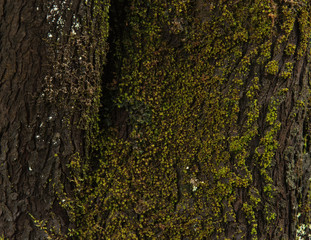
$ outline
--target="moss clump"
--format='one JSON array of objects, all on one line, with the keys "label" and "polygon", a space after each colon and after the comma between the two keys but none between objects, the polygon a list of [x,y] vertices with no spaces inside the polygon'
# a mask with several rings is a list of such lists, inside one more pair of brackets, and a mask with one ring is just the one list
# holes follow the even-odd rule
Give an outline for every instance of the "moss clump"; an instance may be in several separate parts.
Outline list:
[{"label": "moss clump", "polygon": [[285,64],[285,66],[284,70],[280,73],[280,77],[284,79],[290,78],[292,76],[293,70],[293,63],[291,62],[289,62]]},{"label": "moss clump", "polygon": [[296,47],[297,46],[293,44],[289,44],[286,46],[285,53],[287,56],[291,56],[295,53]]},{"label": "moss clump", "polygon": [[274,76],[278,73],[279,69],[279,65],[277,61],[275,60],[271,60],[273,61],[268,62],[266,66],[265,65],[265,70],[267,74],[271,75],[275,75]]}]

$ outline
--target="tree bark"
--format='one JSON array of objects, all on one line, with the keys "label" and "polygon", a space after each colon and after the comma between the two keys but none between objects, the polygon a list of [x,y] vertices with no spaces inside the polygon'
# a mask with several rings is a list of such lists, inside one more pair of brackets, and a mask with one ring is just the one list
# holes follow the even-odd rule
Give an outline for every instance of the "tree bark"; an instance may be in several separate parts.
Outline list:
[{"label": "tree bark", "polygon": [[[19,0],[0,0],[0,42],[1,46],[0,55],[0,145],[0,235],[8,239],[47,239],[46,233],[34,225],[36,220],[50,220],[48,226],[56,226],[56,232],[65,232],[69,225],[69,219],[66,212],[59,204],[61,196],[55,193],[60,190],[60,184],[64,186],[64,191],[69,192],[70,186],[68,178],[69,174],[67,167],[70,158],[74,153],[84,154],[85,144],[83,140],[84,130],[78,126],[83,111],[70,101],[70,92],[61,96],[54,93],[60,89],[63,78],[55,74],[52,63],[56,66],[55,55],[59,59],[62,52],[46,40],[52,35],[64,44],[68,41],[72,25],[77,23],[73,20],[73,15],[78,12],[80,1],[74,1],[70,4],[62,0],[62,4],[73,9],[67,12],[61,23],[51,20],[59,13],[56,8],[60,9],[60,2],[53,1]],[[54,50],[54,60],[51,54]],[[55,101],[50,100],[53,96]],[[47,87],[48,83],[52,84]]]},{"label": "tree bark", "polygon": [[[302,1],[197,1],[173,1],[169,3],[144,3],[132,0],[128,5],[122,36],[123,41],[118,48],[124,64],[116,78],[120,89],[117,103],[128,111],[129,137],[129,145],[133,147],[133,155],[122,158],[149,163],[147,168],[129,163],[129,171],[146,172],[146,184],[148,189],[141,198],[151,198],[153,185],[147,183],[155,175],[160,179],[165,171],[175,182],[166,187],[172,187],[166,203],[175,201],[175,213],[171,212],[169,204],[160,206],[171,218],[166,225],[175,224],[174,220],[177,214],[182,220],[198,222],[186,226],[179,222],[178,229],[188,229],[179,235],[180,239],[191,239],[199,236],[205,239],[294,239],[300,234],[296,230],[309,219],[308,207],[311,202],[308,198],[310,171],[309,109],[309,79],[310,4]],[[144,226],[153,230],[161,238],[177,230],[173,227],[159,227],[146,221]],[[173,167],[163,167],[162,171],[152,170],[152,164],[157,165],[171,163]],[[135,181],[142,183],[135,175],[129,181],[135,186]],[[136,230],[137,237],[144,236],[143,230]],[[223,169],[228,170],[227,175],[220,175]],[[201,231],[196,231],[194,225],[201,226]],[[158,215],[150,210],[150,218]],[[146,216],[136,212],[137,218]],[[196,210],[199,205],[202,209]]]},{"label": "tree bark", "polygon": [[[47,239],[47,233],[36,227],[41,220],[47,221],[47,232],[54,226],[59,236],[65,236],[68,227],[76,225],[76,233],[95,239],[103,236],[118,239],[137,238],[180,239],[295,239],[300,233],[296,231],[310,220],[310,110],[309,64],[310,60],[310,3],[303,1],[191,1],[114,1],[111,16],[111,40],[112,49],[106,69],[108,78],[102,86],[100,77],[107,47],[101,31],[107,31],[107,16],[100,15],[110,2],[88,1],[0,0],[0,236],[10,239]],[[112,127],[111,131],[105,131],[99,139],[93,117],[98,113],[101,85],[105,90],[102,127]],[[90,150],[94,139],[94,163],[83,165],[83,161],[91,159]],[[66,168],[69,163],[77,164],[77,173]]]}]

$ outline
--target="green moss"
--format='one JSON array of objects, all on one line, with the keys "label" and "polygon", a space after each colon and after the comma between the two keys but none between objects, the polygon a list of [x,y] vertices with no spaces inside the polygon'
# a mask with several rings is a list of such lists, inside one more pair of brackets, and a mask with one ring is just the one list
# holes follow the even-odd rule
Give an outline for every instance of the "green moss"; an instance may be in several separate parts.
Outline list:
[{"label": "green moss", "polygon": [[291,56],[295,53],[296,47],[297,46],[293,44],[289,44],[286,46],[285,53],[287,56]]},{"label": "green moss", "polygon": [[288,6],[284,5],[286,6],[282,6],[282,13],[284,18],[283,22],[281,26],[281,28],[284,32],[287,37],[292,31],[294,26],[296,13],[293,9]]},{"label": "green moss", "polygon": [[267,74],[274,75],[276,75],[277,74],[279,70],[279,66],[277,61],[275,60],[271,60],[273,61],[268,62],[266,66],[265,65],[265,70]]},{"label": "green moss", "polygon": [[310,21],[309,8],[303,8],[298,19],[299,25],[299,29],[301,37],[301,41],[298,47],[297,52],[298,50],[298,55],[299,57],[303,56],[307,49],[310,37],[310,33],[311,29]]},{"label": "green moss", "polygon": [[280,73],[280,77],[284,79],[290,78],[292,76],[293,68],[293,63],[291,62],[289,62],[285,64],[285,69]]},{"label": "green moss", "polygon": [[[267,99],[268,111],[260,114],[267,75],[280,77],[284,80],[291,77],[294,63],[288,62],[280,69],[274,50],[283,48],[293,29],[293,10],[286,7],[278,9],[274,1],[233,2],[211,1],[196,7],[189,1],[176,0],[170,1],[144,1],[132,0],[127,8],[125,22],[126,29],[117,45],[117,55],[122,63],[116,74],[117,95],[113,101],[117,111],[124,111],[128,115],[127,124],[130,132],[126,138],[121,138],[115,128],[106,129],[100,134],[99,127],[95,123],[89,140],[97,152],[98,167],[90,173],[90,166],[78,155],[70,162],[75,188],[74,196],[66,197],[65,207],[70,210],[72,220],[77,226],[70,234],[81,239],[97,239],[104,236],[108,239],[211,239],[227,239],[225,225],[240,221],[250,227],[251,239],[257,239],[259,229],[258,222],[262,218],[270,226],[277,215],[269,206],[276,193],[272,177],[271,169],[278,146],[277,138],[280,127],[279,116],[280,106],[289,89],[285,88],[277,89],[274,97]],[[296,54],[294,45],[288,44],[284,51],[288,57]],[[261,180],[260,186],[254,185],[253,173]],[[90,111],[90,122],[96,122],[98,116]],[[282,36],[276,35],[277,25],[282,29]],[[237,235],[242,231],[238,226],[234,231]],[[106,7],[103,24],[107,23]],[[242,209],[243,214],[237,214],[236,208]],[[96,13],[101,14],[102,9],[98,6]],[[101,30],[107,35],[107,25]],[[305,48],[303,39],[300,49]],[[245,45],[250,47],[245,52]],[[265,127],[259,128],[259,123]]]},{"label": "green moss", "polygon": [[263,45],[260,46],[260,56],[257,60],[258,65],[259,64],[263,64],[268,60],[271,58],[271,50],[272,42],[270,41],[265,42]]}]

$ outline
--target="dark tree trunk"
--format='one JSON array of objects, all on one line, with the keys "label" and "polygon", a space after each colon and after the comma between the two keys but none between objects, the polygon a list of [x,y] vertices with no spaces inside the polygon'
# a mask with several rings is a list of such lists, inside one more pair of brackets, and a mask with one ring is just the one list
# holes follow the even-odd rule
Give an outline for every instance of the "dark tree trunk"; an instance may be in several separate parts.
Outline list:
[{"label": "dark tree trunk", "polygon": [[[69,2],[63,1],[10,0],[0,0],[0,137],[0,235],[8,239],[46,239],[47,235],[33,224],[35,220],[50,220],[47,226],[56,226],[56,232],[60,231],[64,232],[69,226],[69,219],[66,212],[59,204],[62,200],[60,195],[55,194],[62,191],[60,186],[64,186],[64,191],[69,192],[70,186],[68,179],[69,175],[66,165],[72,155],[78,153],[83,156],[86,146],[83,137],[86,131],[85,124],[81,123],[81,117],[86,109],[93,102],[86,102],[89,95],[91,100],[97,91],[92,88],[92,82],[85,80],[80,88],[77,69],[81,68],[81,64],[73,63],[76,59],[71,56],[74,54],[87,63],[96,61],[93,55],[94,51],[89,51],[86,57],[80,50],[83,43],[73,40],[69,43],[70,33],[77,35],[81,32],[81,23],[77,24],[79,18],[85,17],[85,21],[92,19],[86,17],[89,12],[80,12],[84,9],[81,1],[73,1]],[[89,92],[80,102],[75,98],[73,91],[79,89],[75,94],[87,94],[80,91],[87,88]],[[90,78],[95,77],[89,71],[96,71],[91,69],[79,70],[90,74]],[[70,75],[72,82],[68,82],[68,75]]]}]

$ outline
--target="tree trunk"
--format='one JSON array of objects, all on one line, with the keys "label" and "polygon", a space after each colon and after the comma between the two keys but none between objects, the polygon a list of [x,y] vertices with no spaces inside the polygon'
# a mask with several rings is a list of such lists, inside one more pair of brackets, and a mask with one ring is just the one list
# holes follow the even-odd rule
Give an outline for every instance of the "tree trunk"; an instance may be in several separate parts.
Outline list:
[{"label": "tree trunk", "polygon": [[94,29],[98,27],[90,16],[91,0],[88,6],[80,1],[52,1],[18,0],[10,1],[0,0],[0,42],[1,46],[0,55],[0,87],[0,206],[0,236],[10,239],[47,239],[46,233],[37,227],[42,220],[41,226],[56,227],[56,233],[65,232],[69,226],[69,218],[66,212],[59,203],[63,201],[62,192],[70,193],[69,172],[67,166],[71,157],[75,154],[85,156],[87,145],[85,139],[88,122],[84,120],[87,110],[91,115],[90,105],[97,111],[93,101],[98,101],[98,69],[93,62],[99,61],[93,52],[101,43],[91,45],[91,41],[100,41],[100,35],[96,40],[85,37],[81,37],[83,16],[85,25],[93,23]]},{"label": "tree trunk", "polygon": [[310,106],[309,64],[310,60],[310,3],[306,1],[234,1],[173,0],[169,1],[113,1],[111,12],[111,49],[104,87],[101,128],[110,127],[101,133],[98,129],[97,121],[101,83],[100,75],[105,58],[109,1],[21,1],[0,1],[0,57],[1,61],[0,70],[0,235],[10,239],[46,239],[48,234],[34,226],[46,226],[49,233],[64,237],[69,226],[76,227],[72,234],[89,239],[109,238],[120,239],[291,239],[307,236],[310,230],[307,226],[310,218]]},{"label": "tree trunk", "polygon": [[[116,102],[119,108],[127,113],[128,132],[124,138],[123,129],[117,126],[120,136],[128,141],[124,148],[127,155],[117,148],[115,153],[106,157],[111,161],[117,161],[123,169],[111,165],[111,171],[121,172],[129,178],[111,180],[115,188],[126,189],[122,198],[112,189],[108,190],[113,197],[128,200],[126,207],[119,206],[112,215],[113,220],[122,222],[111,235],[122,239],[121,230],[130,232],[140,239],[150,234],[159,239],[171,238],[182,239],[271,239],[294,239],[302,233],[296,230],[305,227],[310,214],[308,210],[310,203],[308,198],[310,171],[309,116],[309,76],[310,4],[303,1],[176,1],[150,3],[152,2],[128,1],[124,26],[119,26],[120,43],[116,48],[116,57],[123,56],[114,86],[119,90]],[[126,199],[128,191],[133,199]],[[110,217],[105,224],[108,230]],[[126,174],[122,171],[127,168]]]}]

